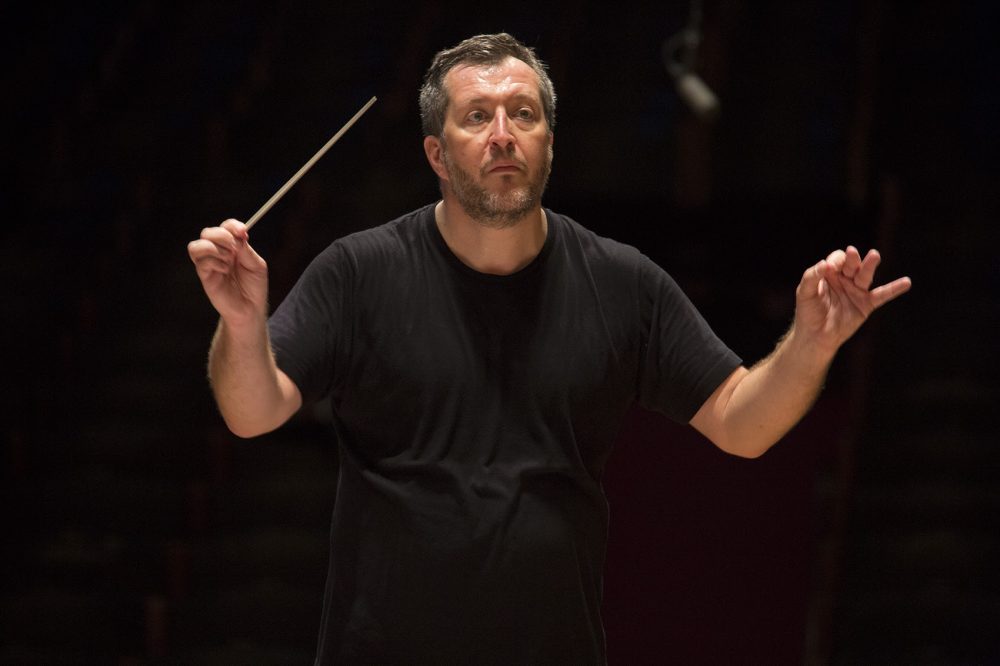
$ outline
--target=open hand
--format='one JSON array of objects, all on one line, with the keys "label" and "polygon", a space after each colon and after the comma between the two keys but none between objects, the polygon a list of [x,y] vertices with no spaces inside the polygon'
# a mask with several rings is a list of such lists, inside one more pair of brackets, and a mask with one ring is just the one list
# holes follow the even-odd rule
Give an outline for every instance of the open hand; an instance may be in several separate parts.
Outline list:
[{"label": "open hand", "polygon": [[871,249],[862,260],[856,247],[850,246],[845,250],[837,250],[805,271],[796,291],[795,331],[821,350],[833,353],[856,332],[873,311],[908,291],[912,284],[909,277],[902,277],[875,288],[871,288],[875,271],[881,260],[878,250]]}]

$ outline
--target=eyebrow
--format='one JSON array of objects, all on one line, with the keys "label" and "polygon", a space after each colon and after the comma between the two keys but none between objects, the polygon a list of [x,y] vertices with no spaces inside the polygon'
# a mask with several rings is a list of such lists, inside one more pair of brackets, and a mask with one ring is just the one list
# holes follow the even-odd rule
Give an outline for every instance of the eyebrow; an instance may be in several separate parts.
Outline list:
[{"label": "eyebrow", "polygon": [[[538,96],[527,93],[518,93],[509,98],[514,101],[520,101],[525,100],[537,104],[541,104],[541,100]],[[460,102],[456,105],[474,105],[490,101],[494,98],[482,96],[478,96],[465,101]]]}]

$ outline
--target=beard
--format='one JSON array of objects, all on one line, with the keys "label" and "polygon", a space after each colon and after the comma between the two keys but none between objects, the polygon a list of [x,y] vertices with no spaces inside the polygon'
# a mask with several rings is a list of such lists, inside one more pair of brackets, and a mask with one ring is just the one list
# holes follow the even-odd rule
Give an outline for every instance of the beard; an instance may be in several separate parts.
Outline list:
[{"label": "beard", "polygon": [[[498,193],[488,191],[481,183],[486,177],[491,163],[481,168],[478,181],[467,171],[452,161],[446,146],[442,140],[442,158],[449,177],[449,186],[463,210],[474,220],[483,226],[495,229],[504,229],[514,226],[539,205],[550,174],[553,155],[552,146],[548,145],[543,162],[537,171],[528,173],[529,178],[526,184]],[[511,153],[506,159],[515,159]]]}]

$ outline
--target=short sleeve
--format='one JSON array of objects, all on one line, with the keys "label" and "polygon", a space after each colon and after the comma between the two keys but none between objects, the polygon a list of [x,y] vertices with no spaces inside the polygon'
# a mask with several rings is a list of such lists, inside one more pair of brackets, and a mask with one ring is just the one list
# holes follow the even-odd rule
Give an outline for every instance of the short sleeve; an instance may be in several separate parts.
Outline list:
[{"label": "short sleeve", "polygon": [[270,339],[278,367],[289,376],[299,389],[305,401],[317,400],[330,392],[344,365],[343,360],[349,353],[352,292],[354,269],[350,256],[339,242],[335,242],[314,259],[270,318],[268,324]]},{"label": "short sleeve", "polygon": [[638,275],[638,304],[642,342],[640,357],[638,400],[642,406],[664,414],[675,421],[687,423],[715,390],[742,363],[741,359],[718,338],[702,316],[672,278],[662,269],[645,256],[640,256]]}]

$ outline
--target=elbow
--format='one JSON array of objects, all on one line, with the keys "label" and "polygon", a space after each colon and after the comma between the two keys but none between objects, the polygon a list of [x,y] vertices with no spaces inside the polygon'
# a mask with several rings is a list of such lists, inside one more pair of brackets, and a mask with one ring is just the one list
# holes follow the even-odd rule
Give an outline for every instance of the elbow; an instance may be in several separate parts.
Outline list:
[{"label": "elbow", "polygon": [[227,420],[225,420],[227,427],[232,434],[242,439],[251,439],[266,433],[265,431],[259,429],[249,428],[240,424],[235,424]]},{"label": "elbow", "polygon": [[776,442],[764,441],[753,441],[747,438],[732,438],[713,442],[717,447],[728,454],[745,459],[757,459],[764,455],[773,445]]},{"label": "elbow", "polygon": [[218,411],[225,424],[232,434],[242,439],[249,439],[258,437],[274,431],[281,427],[294,413],[299,403],[288,403],[276,406],[259,406],[253,407],[228,401],[217,399]]},{"label": "elbow", "polygon": [[227,426],[231,433],[242,439],[251,439],[259,436],[265,434],[266,431],[262,431],[258,430],[241,428],[227,423]]},{"label": "elbow", "polygon": [[232,434],[242,439],[251,439],[266,434],[275,430],[277,426],[273,426],[269,427],[265,424],[257,423],[228,416],[223,413],[223,419],[227,427]]},{"label": "elbow", "polygon": [[749,447],[742,449],[731,451],[732,454],[741,458],[748,459],[757,459],[764,455],[769,450],[770,446],[759,446],[757,447]]}]

